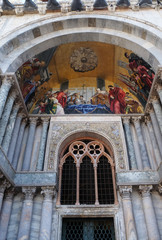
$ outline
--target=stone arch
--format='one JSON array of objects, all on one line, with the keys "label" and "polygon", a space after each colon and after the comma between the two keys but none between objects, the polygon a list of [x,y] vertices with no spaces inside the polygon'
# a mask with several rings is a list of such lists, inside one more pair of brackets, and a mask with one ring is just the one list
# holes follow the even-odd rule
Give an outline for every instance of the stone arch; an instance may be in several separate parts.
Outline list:
[{"label": "stone arch", "polygon": [[[58,172],[58,169],[60,158],[62,152],[65,148],[69,144],[77,139],[79,139],[87,137],[98,140],[99,141],[103,143],[111,153],[109,154],[113,157],[111,158],[115,161],[114,162],[117,170],[119,164],[118,161],[118,157],[117,148],[115,144],[111,138],[107,135],[102,132],[95,131],[94,129],[90,129],[86,130],[78,130],[72,131],[66,134],[58,143],[56,147],[55,156],[54,155],[55,162],[54,167],[54,171]],[[128,162],[126,162],[126,168],[128,168]]]},{"label": "stone arch", "polygon": [[57,46],[65,43],[83,41],[97,41],[116,45],[133,51],[137,54],[145,59],[154,69],[156,72],[158,65],[162,65],[162,40],[160,34],[160,30],[146,24],[122,17],[102,15],[103,16],[95,15],[76,15],[74,16],[66,16],[57,18],[45,19],[39,22],[32,23],[28,26],[23,27],[14,32],[9,34],[1,40],[0,50],[1,54],[0,62],[2,60],[1,69],[1,73],[10,72],[15,72],[19,66],[28,59],[41,52],[51,47]]}]

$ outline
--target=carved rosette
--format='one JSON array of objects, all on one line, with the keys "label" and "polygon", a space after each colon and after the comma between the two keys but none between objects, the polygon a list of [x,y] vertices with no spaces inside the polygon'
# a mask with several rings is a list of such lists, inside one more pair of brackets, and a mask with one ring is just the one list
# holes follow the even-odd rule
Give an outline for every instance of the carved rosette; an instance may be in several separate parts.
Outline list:
[{"label": "carved rosette", "polygon": [[88,48],[80,47],[79,49],[75,49],[72,54],[70,60],[70,64],[72,69],[77,72],[86,72],[94,70],[97,66],[98,62],[97,57],[94,51],[90,48]]}]

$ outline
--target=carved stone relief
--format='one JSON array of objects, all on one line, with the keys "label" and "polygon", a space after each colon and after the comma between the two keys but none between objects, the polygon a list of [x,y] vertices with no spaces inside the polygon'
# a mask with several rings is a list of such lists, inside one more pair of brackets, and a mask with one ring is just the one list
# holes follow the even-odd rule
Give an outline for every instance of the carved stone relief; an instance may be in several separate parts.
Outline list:
[{"label": "carved stone relief", "polygon": [[69,136],[75,133],[78,133],[78,138],[79,136],[79,132],[91,132],[96,133],[96,138],[98,134],[99,135],[102,136],[107,139],[107,140],[110,144],[114,154],[115,161],[116,171],[121,171],[126,170],[127,166],[127,157],[125,149],[123,142],[121,127],[119,122],[113,123],[115,122],[102,122],[102,124],[98,122],[53,122],[51,126],[52,133],[50,138],[49,145],[49,151],[48,156],[45,161],[48,161],[47,168],[48,171],[56,171],[57,169],[59,159],[58,158],[58,152],[62,142]]}]

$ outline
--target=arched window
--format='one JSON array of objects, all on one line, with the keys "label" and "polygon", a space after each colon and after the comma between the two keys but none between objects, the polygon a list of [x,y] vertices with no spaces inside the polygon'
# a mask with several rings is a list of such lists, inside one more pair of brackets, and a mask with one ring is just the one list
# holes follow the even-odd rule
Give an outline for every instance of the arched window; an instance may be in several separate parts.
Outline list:
[{"label": "arched window", "polygon": [[72,143],[67,147],[62,156],[59,166],[59,187],[57,203],[59,205],[72,205],[89,204],[93,205],[104,204],[112,204],[117,203],[117,198],[115,186],[115,182],[114,163],[108,151],[103,144],[98,141],[84,139]]}]

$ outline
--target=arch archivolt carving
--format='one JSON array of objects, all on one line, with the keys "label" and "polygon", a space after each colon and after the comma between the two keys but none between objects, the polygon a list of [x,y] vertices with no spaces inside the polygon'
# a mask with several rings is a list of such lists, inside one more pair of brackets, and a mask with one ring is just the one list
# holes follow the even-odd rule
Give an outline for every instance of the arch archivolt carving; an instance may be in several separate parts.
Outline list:
[{"label": "arch archivolt carving", "polygon": [[156,70],[158,65],[162,65],[161,52],[162,51],[161,46],[162,42],[160,30],[154,28],[150,26],[149,29],[146,24],[135,21],[119,16],[111,16],[103,15],[101,16],[93,14],[94,15],[79,15],[71,16],[71,20],[67,17],[53,18],[39,22],[30,24],[26,27],[19,29],[13,33],[1,39],[0,51],[1,53],[1,71],[2,73],[15,71],[27,60],[37,54],[51,47],[57,46],[65,43],[81,41],[98,41],[113,44],[132,50],[137,54],[142,57]]},{"label": "arch archivolt carving", "polygon": [[[86,154],[91,158],[98,160],[102,154],[107,157],[111,165],[115,165],[116,171],[122,171],[128,169],[128,162],[126,148],[123,140],[124,138],[122,130],[121,123],[119,122],[113,123],[115,122],[103,122],[102,124],[97,122],[89,122],[88,126],[86,122],[65,122],[67,123],[61,122],[53,122],[53,125],[51,127],[51,131],[52,131],[49,148],[49,152],[46,156],[46,169],[50,171],[57,171],[59,163],[61,157],[62,165],[65,160],[67,156],[71,156],[81,162],[85,155]],[[94,143],[92,145],[88,144],[87,145],[81,141],[76,141],[77,138],[83,139],[88,136],[91,139],[96,139],[90,143]],[[111,149],[110,155],[102,151],[103,149],[103,144],[98,144],[98,142],[103,142],[106,147],[108,146],[108,149]],[[70,150],[65,156],[61,154],[64,148],[70,144]],[[79,149],[81,154],[77,156]],[[76,142],[73,144],[74,140]]]}]

